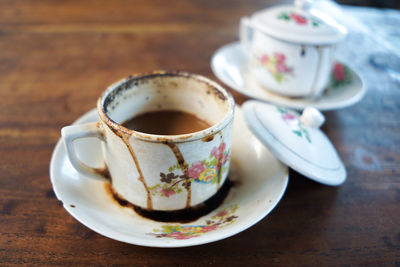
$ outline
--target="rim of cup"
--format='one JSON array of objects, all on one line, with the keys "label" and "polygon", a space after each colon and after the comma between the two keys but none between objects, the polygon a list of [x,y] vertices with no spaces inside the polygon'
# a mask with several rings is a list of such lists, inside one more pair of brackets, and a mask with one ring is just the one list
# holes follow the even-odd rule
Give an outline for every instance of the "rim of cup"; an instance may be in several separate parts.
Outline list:
[{"label": "rim of cup", "polygon": [[[228,90],[212,80],[201,75],[178,71],[154,71],[154,72],[132,75],[117,82],[109,86],[100,96],[97,102],[97,109],[100,119],[104,122],[113,130],[119,131],[142,140],[150,142],[173,142],[175,143],[192,141],[213,136],[226,127],[233,119],[234,110],[235,104],[234,99]],[[218,97],[228,102],[228,111],[220,121],[203,130],[186,134],[172,135],[160,135],[146,133],[127,128],[116,122],[107,115],[104,109],[108,95],[112,92],[123,86],[129,82],[142,80],[143,79],[151,79],[157,77],[182,77],[195,80],[199,82],[203,83],[211,88],[216,97]]]}]

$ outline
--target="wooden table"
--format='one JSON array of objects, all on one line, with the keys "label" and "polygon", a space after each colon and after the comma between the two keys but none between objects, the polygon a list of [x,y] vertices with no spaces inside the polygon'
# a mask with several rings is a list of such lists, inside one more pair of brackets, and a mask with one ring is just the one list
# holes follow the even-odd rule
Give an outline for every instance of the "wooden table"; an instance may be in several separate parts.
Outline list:
[{"label": "wooden table", "polygon": [[[55,197],[49,179],[49,162],[54,147],[60,136],[60,128],[71,123],[82,114],[94,107],[97,96],[111,83],[132,73],[150,71],[157,69],[180,70],[201,74],[217,80],[210,70],[210,59],[215,50],[224,44],[237,40],[238,19],[271,4],[264,1],[217,0],[195,1],[177,0],[125,1],[9,1],[0,1],[0,239],[0,266],[121,266],[125,265],[144,266],[191,266],[312,265],[326,266],[345,265],[400,266],[400,86],[385,70],[373,70],[367,59],[368,49],[361,53],[359,48],[352,51],[359,56],[348,59],[358,71],[364,71],[363,76],[368,91],[363,101],[353,107],[325,113],[327,121],[323,128],[338,150],[347,168],[348,178],[345,184],[339,187],[328,187],[316,183],[291,170],[288,190],[273,212],[253,227],[228,239],[205,245],[176,249],[161,249],[136,246],[118,242],[102,236],[85,227],[70,216]],[[245,98],[234,92],[235,99],[241,103]]]}]

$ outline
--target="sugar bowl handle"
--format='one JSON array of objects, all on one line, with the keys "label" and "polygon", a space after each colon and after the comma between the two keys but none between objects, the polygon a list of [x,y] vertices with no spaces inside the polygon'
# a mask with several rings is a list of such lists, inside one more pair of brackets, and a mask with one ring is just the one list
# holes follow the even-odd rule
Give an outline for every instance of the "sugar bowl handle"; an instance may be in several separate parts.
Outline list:
[{"label": "sugar bowl handle", "polygon": [[244,17],[240,19],[239,34],[239,39],[243,46],[245,51],[250,51],[250,41],[252,38],[254,30],[249,18],[248,17]]},{"label": "sugar bowl handle", "polygon": [[294,4],[297,9],[306,10],[310,9],[312,2],[311,0],[295,0],[294,3]]}]

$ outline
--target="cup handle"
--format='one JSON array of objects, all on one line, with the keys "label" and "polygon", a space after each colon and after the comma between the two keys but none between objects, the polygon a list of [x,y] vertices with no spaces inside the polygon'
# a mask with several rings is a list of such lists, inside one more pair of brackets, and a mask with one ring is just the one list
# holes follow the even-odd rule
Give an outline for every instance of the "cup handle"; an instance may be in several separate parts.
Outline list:
[{"label": "cup handle", "polygon": [[102,168],[94,168],[87,165],[82,162],[77,156],[73,142],[78,139],[82,138],[95,137],[101,140],[101,141],[105,141],[105,138],[102,132],[98,127],[96,122],[86,124],[67,126],[62,128],[61,133],[64,143],[65,148],[70,161],[72,165],[78,172],[83,174],[91,178],[101,181],[105,182],[109,182],[111,179],[107,178],[108,170],[106,165]]},{"label": "cup handle", "polygon": [[253,32],[253,28],[251,24],[250,19],[246,17],[242,17],[240,21],[239,32],[239,38],[241,42],[245,49],[243,49],[247,52],[250,51],[250,43],[249,38],[250,40],[250,33],[252,36]]}]

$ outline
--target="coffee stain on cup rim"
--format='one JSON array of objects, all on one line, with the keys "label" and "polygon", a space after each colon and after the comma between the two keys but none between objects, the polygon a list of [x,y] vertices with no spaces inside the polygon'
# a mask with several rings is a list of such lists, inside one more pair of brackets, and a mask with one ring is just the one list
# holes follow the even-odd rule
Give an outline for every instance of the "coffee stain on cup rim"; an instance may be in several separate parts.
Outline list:
[{"label": "coffee stain on cup rim", "polygon": [[207,136],[203,138],[202,139],[203,142],[209,142],[213,140],[215,135],[216,134],[212,134],[212,135]]},{"label": "coffee stain on cup rim", "polygon": [[[234,113],[235,102],[230,92],[217,83],[203,76],[179,71],[154,71],[154,72],[142,74],[132,75],[115,83],[108,87],[98,99],[97,103],[97,107],[99,118],[111,128],[144,141],[157,143],[168,142],[173,142],[178,143],[198,140],[213,136],[218,132],[225,128],[228,124],[232,122]],[[108,96],[113,92],[117,92],[121,90],[125,90],[129,88],[133,85],[137,85],[141,82],[146,82],[146,80],[155,78],[158,77],[181,77],[189,79],[193,79],[208,86],[206,93],[209,94],[214,94],[216,98],[228,103],[228,111],[221,121],[204,130],[192,133],[179,135],[157,135],[144,133],[129,129],[112,120],[107,114],[107,105],[113,100]]]}]

